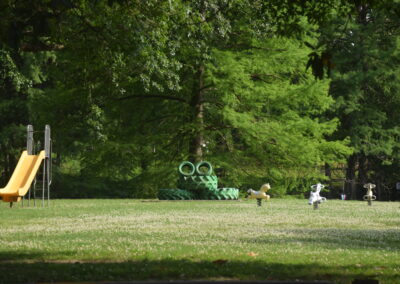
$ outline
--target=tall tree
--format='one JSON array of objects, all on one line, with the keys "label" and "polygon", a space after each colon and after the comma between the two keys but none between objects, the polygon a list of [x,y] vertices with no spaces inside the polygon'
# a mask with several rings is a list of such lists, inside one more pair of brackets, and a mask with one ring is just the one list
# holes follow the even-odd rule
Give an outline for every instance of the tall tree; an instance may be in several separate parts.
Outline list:
[{"label": "tall tree", "polygon": [[7,181],[13,170],[16,164],[16,160],[24,140],[22,138],[25,133],[22,125],[26,123],[28,119],[28,111],[26,103],[26,89],[29,84],[29,80],[23,75],[19,71],[9,52],[4,49],[0,49],[0,117],[1,121],[0,130],[0,148],[1,154],[0,158],[1,182],[3,185]]},{"label": "tall tree", "polygon": [[[42,114],[51,109],[59,109],[53,118],[58,129],[65,129],[63,144],[71,150],[81,148],[82,167],[100,174],[128,178],[151,170],[148,160],[167,162],[189,158],[195,161],[220,153],[233,164],[238,164],[238,160],[246,160],[246,155],[263,157],[274,152],[268,145],[278,149],[273,159],[263,159],[265,165],[274,163],[273,169],[282,169],[296,163],[298,167],[314,168],[327,157],[328,150],[322,134],[331,132],[335,123],[318,121],[318,113],[323,113],[331,101],[326,96],[326,83],[311,83],[307,75],[301,76],[305,54],[297,51],[299,42],[290,43],[276,40],[277,30],[300,36],[308,29],[306,14],[315,21],[318,17],[317,11],[324,13],[332,7],[328,5],[313,6],[300,3],[275,1],[264,3],[256,1],[140,1],[132,2],[114,1],[81,2],[63,14],[57,44],[65,48],[58,52],[57,70],[52,71],[53,88],[33,99]],[[285,109],[279,100],[290,102],[282,90],[293,96],[301,92],[309,94],[292,109]],[[216,142],[228,134],[238,146],[235,153],[242,153],[234,160],[228,158],[233,152]],[[263,104],[265,109],[273,110],[268,115],[277,117],[270,121],[261,116],[255,129],[251,127]],[[243,105],[230,106],[229,98],[238,91],[244,100]],[[291,20],[290,27],[283,28],[286,22],[276,20],[278,11],[285,11]],[[330,153],[337,152],[339,157],[347,150],[338,143]],[[296,144],[313,149],[307,158]],[[274,138],[266,138],[269,127],[275,128]],[[286,119],[294,122],[286,131],[283,126]],[[275,170],[276,176],[275,180],[283,180],[281,170]],[[311,100],[315,100],[318,110],[311,110]],[[235,90],[231,88],[237,77],[241,77]],[[256,140],[256,129],[263,129],[260,138]],[[279,96],[267,91],[269,84],[274,93],[281,89]],[[291,159],[287,151],[298,149]],[[321,134],[311,131],[311,127],[317,127]],[[222,135],[216,134],[225,128],[229,131]],[[59,119],[55,118],[64,113],[70,114]],[[98,172],[101,164],[109,165]],[[271,143],[263,146],[263,138]],[[223,159],[218,159],[221,164],[228,165]],[[80,136],[80,143],[72,141]],[[243,124],[237,125],[239,116]],[[237,70],[238,74],[233,73],[228,69]],[[303,111],[298,107],[305,103]],[[116,153],[131,153],[122,156]],[[79,133],[91,134],[83,137]],[[268,61],[269,55],[275,59]]]},{"label": "tall tree", "polygon": [[324,138],[333,133],[337,126],[337,119],[326,120],[324,114],[334,102],[328,94],[329,81],[315,81],[311,72],[304,72],[304,67],[307,60],[308,49],[298,40],[274,37],[269,39],[267,43],[254,44],[253,48],[241,51],[215,51],[217,60],[210,67],[208,79],[214,86],[212,90],[213,98],[207,105],[205,114],[208,119],[207,130],[209,157],[230,171],[230,179],[235,184],[254,186],[266,179],[276,185],[275,194],[300,193],[308,189],[308,185],[321,177],[320,168],[324,162],[339,162],[351,152],[346,146],[346,141],[328,141]]},{"label": "tall tree", "polygon": [[339,138],[349,137],[355,152],[347,159],[347,190],[353,198],[360,197],[363,193],[362,185],[368,181],[378,182],[378,191],[396,181],[399,177],[391,171],[384,170],[389,164],[396,164],[399,157],[399,117],[397,113],[400,101],[399,90],[400,86],[398,64],[400,59],[398,49],[400,25],[398,18],[400,10],[398,4],[393,3],[389,6],[372,6],[361,1],[355,5],[355,13],[350,14],[346,17],[339,17],[324,28],[322,33],[321,44],[325,43],[325,58],[330,61],[332,80],[330,92],[336,100],[334,111],[334,116],[339,115],[341,122],[339,130],[334,137]]},{"label": "tall tree", "polygon": [[0,114],[2,122],[0,128],[0,149],[2,154],[0,158],[2,171],[2,183],[6,182],[10,176],[21,150],[25,145],[25,127],[31,120],[29,105],[29,96],[46,86],[47,76],[45,70],[55,57],[48,51],[61,49],[51,41],[51,26],[54,25],[54,20],[67,8],[62,1],[46,1],[38,0],[26,2],[9,0],[0,2]]}]

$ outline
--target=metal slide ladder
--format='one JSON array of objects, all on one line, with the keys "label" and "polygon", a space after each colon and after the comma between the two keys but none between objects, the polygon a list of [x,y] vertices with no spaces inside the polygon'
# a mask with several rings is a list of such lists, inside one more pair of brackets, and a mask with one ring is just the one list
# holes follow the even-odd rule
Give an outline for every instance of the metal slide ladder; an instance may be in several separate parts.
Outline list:
[{"label": "metal slide ladder", "polygon": [[[49,125],[45,125],[45,131],[34,131],[32,125],[27,125],[27,149],[28,155],[38,155],[41,149],[40,140],[36,145],[34,138],[34,133],[44,133],[44,146],[45,156],[44,160],[41,165],[41,169],[39,169],[31,186],[28,192],[27,197],[29,207],[32,198],[34,206],[36,206],[36,200],[41,199],[42,207],[44,207],[46,199],[48,207],[50,203],[50,186],[52,182],[52,155],[51,157],[52,149],[51,130]],[[21,205],[24,206],[24,201],[25,197],[24,195]]]}]

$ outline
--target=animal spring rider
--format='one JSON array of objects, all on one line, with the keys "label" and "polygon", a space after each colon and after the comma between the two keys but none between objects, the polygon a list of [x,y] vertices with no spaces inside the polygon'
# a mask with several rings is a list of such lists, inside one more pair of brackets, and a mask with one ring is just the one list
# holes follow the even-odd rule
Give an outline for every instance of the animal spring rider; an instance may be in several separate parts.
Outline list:
[{"label": "animal spring rider", "polygon": [[259,191],[256,191],[252,189],[250,189],[247,191],[249,195],[248,198],[253,199],[257,199],[257,204],[258,206],[262,206],[262,199],[264,199],[268,201],[270,198],[270,196],[265,193],[271,188],[269,183],[267,183],[262,185]]},{"label": "animal spring rider", "polygon": [[373,193],[372,189],[376,187],[376,185],[371,183],[368,183],[364,185],[364,189],[365,187],[367,190],[367,194],[363,196],[363,199],[368,201],[368,205],[371,206],[373,200],[376,200],[376,197]]},{"label": "animal spring rider", "polygon": [[326,201],[326,198],[320,196],[320,192],[325,186],[320,183],[311,186],[312,192],[311,190],[310,195],[308,203],[309,205],[313,205],[314,209],[318,209],[318,205],[321,203]]}]

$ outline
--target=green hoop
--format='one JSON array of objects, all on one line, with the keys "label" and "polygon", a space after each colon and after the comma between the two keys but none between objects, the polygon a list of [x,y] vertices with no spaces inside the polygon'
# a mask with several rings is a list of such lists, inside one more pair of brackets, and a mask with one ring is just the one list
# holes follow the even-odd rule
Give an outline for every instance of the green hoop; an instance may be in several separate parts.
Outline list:
[{"label": "green hoop", "polygon": [[[195,167],[192,163],[188,161],[185,161],[181,163],[178,169],[180,174],[184,176],[192,176],[195,172]],[[184,166],[188,166],[190,169],[189,173],[183,171],[183,167],[186,167]]]},{"label": "green hoop", "polygon": [[[210,163],[206,161],[201,161],[203,162],[199,162],[196,166],[196,172],[198,175],[207,176],[211,175],[213,170],[213,169]],[[208,169],[208,171],[204,173],[200,171],[200,167],[203,167],[201,166],[209,168]]]}]

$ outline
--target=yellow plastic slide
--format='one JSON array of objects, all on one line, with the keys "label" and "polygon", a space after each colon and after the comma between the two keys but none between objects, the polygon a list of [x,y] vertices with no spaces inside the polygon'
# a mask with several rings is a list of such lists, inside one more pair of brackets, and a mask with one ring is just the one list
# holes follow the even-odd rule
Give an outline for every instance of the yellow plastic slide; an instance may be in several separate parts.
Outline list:
[{"label": "yellow plastic slide", "polygon": [[16,202],[21,200],[21,197],[25,195],[28,191],[37,172],[39,168],[41,163],[45,157],[45,151],[41,151],[38,155],[28,155],[27,151],[23,151],[18,163],[8,183],[4,188],[0,189],[0,196],[4,202]]}]

